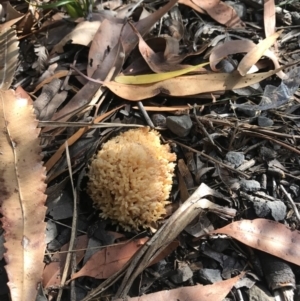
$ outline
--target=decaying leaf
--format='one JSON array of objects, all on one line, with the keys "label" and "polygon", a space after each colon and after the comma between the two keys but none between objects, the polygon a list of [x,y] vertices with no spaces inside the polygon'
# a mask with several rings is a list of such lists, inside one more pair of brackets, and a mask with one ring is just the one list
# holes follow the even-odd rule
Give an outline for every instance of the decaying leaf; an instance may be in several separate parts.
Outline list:
[{"label": "decaying leaf", "polygon": [[247,73],[254,64],[263,56],[267,49],[273,45],[276,40],[280,35],[283,31],[284,30],[281,30],[268,37],[262,41],[258,44],[253,49],[249,51],[239,64],[238,69],[238,70],[242,76],[246,75]]},{"label": "decaying leaf", "polygon": [[46,186],[44,182],[45,178],[45,169],[42,164],[41,157],[41,150],[38,137],[40,131],[37,127],[37,121],[33,113],[33,107],[28,104],[28,99],[18,98],[12,90],[1,91],[0,98],[0,121],[2,132],[0,136],[1,153],[0,168],[0,199],[3,228],[5,231],[5,247],[7,251],[4,256],[7,264],[5,268],[7,272],[9,280],[8,284],[11,294],[12,301],[30,301],[34,300],[37,293],[37,288],[40,281],[43,269],[43,259],[45,248],[45,231],[46,225],[44,221],[46,209],[44,205],[46,198],[44,193]]},{"label": "decaying leaf", "polygon": [[[157,300],[155,301],[176,300],[189,300],[194,301],[198,300],[205,301],[222,301],[228,294],[233,287],[241,278],[244,275],[242,274],[233,278],[215,283],[211,285],[200,285],[184,287],[179,288],[170,290],[166,290],[154,293],[132,298],[128,298],[128,301],[150,301]],[[121,301],[125,299],[116,299],[116,301]]]},{"label": "decaying leaf", "polygon": [[[81,270],[76,273],[72,275],[71,280],[75,279],[82,276],[86,276],[93,277],[99,279],[105,279],[111,276],[123,267],[124,265],[140,248],[143,245],[148,241],[148,238],[141,238],[143,239],[138,239],[108,246],[106,246],[94,254],[90,258],[82,268]],[[176,241],[174,241],[169,244],[169,246],[163,250],[151,261],[149,265],[151,265],[163,259],[178,247],[179,243]]]},{"label": "decaying leaf", "polygon": [[281,68],[267,72],[254,74],[248,74],[243,77],[237,72],[229,73],[231,74],[223,73],[216,73],[195,75],[179,77],[168,79],[161,82],[157,82],[153,84],[139,85],[127,85],[114,82],[105,82],[105,86],[109,88],[112,92],[121,97],[128,100],[137,101],[155,96],[161,94],[176,96],[184,96],[210,92],[236,89],[249,86],[262,80],[267,78],[281,70]]},{"label": "decaying leaf", "polygon": [[18,41],[15,30],[8,28],[2,28],[0,31],[0,60],[1,64],[0,71],[0,89],[9,89],[10,86],[13,80],[14,74],[17,64],[18,60],[17,59],[19,50],[18,45]]},{"label": "decaying leaf", "polygon": [[74,279],[83,276],[88,276],[100,279],[104,279],[107,278],[119,270],[136,252],[141,246],[145,244],[148,239],[149,238],[138,239],[128,242],[107,246],[96,253],[90,258],[80,271],[72,275],[72,279]]},{"label": "decaying leaf", "polygon": [[289,229],[284,225],[277,222],[265,219],[256,219],[254,220],[245,220],[234,222],[220,229],[210,232],[213,233],[226,234],[236,239],[249,246],[273,255],[300,266],[300,231],[293,231]]}]

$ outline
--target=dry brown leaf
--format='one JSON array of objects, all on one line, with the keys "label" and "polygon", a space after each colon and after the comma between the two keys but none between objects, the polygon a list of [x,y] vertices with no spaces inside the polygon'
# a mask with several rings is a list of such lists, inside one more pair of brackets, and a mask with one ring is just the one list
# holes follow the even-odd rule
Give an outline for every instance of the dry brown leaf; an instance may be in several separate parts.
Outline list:
[{"label": "dry brown leaf", "polygon": [[[217,67],[216,69],[216,64],[218,64],[220,58],[225,57],[228,55],[239,53],[247,53],[254,49],[254,48],[258,45],[253,42],[249,40],[230,40],[232,41],[227,41],[222,44],[220,44],[213,49],[210,56],[209,61],[210,59],[210,66],[213,71],[218,71]],[[276,68],[280,68],[280,64],[279,64],[277,56],[273,52],[268,49],[267,49],[263,55],[268,57],[273,61],[275,69]],[[282,79],[285,75],[283,71],[280,71],[276,74]]]},{"label": "dry brown leaf", "polygon": [[32,28],[35,21],[34,17],[31,11],[28,11],[20,21],[17,25],[16,29],[17,29],[19,39],[21,39],[20,36],[32,33]]},{"label": "dry brown leaf", "polygon": [[284,30],[281,30],[268,37],[255,46],[252,50],[249,51],[241,61],[238,66],[238,70],[242,76],[245,76],[250,69],[264,54],[268,48],[272,46],[283,31]]},{"label": "dry brown leaf", "polygon": [[[69,246],[69,242],[61,248],[60,252],[55,253],[51,259],[51,261],[45,268],[43,272],[43,288],[55,287],[59,287],[61,283],[61,277],[64,267],[66,261],[67,253]],[[77,237],[75,241],[74,248],[76,255],[76,261],[77,265],[83,258],[88,244],[88,239],[87,235],[82,235]]]},{"label": "dry brown leaf", "polygon": [[135,254],[138,249],[148,241],[148,238],[143,238],[141,239],[136,239],[128,242],[116,244],[110,246],[106,246],[102,249],[91,256],[84,266],[76,273],[72,275],[71,280],[84,276],[88,276],[93,277],[99,279],[105,279],[109,277],[115,273],[122,268],[125,263]]},{"label": "dry brown leaf", "polygon": [[197,5],[191,0],[179,0],[178,3],[188,6],[193,9],[199,12],[199,13],[206,14],[206,13],[202,8]]},{"label": "dry brown leaf", "polygon": [[66,35],[59,43],[54,46],[51,52],[52,53],[61,53],[64,51],[63,48],[66,43],[72,40],[72,44],[77,44],[85,46],[89,45],[93,39],[101,23],[100,21],[84,21],[80,23],[79,23],[70,34]]},{"label": "dry brown leaf", "polygon": [[43,260],[45,248],[45,231],[46,225],[44,221],[46,209],[45,204],[46,196],[44,193],[46,186],[44,182],[45,178],[45,169],[42,164],[41,157],[41,150],[38,137],[40,131],[37,127],[37,121],[33,113],[33,107],[27,104],[27,99],[18,98],[13,90],[1,91],[0,98],[0,120],[2,132],[0,136],[1,153],[0,168],[0,198],[3,227],[5,231],[5,247],[7,250],[4,256],[7,264],[5,267],[8,275],[9,280],[8,284],[11,294],[12,301],[30,301],[34,300],[37,293],[37,286],[41,279],[43,268],[44,267]]},{"label": "dry brown leaf", "polygon": [[[162,66],[167,72],[171,70],[176,70],[180,69],[184,65],[179,65],[182,61],[188,57],[198,55],[202,53],[207,49],[207,45],[203,44],[196,52],[190,52],[182,54],[179,54],[179,41],[172,37],[165,35],[161,35],[160,37],[156,37],[152,38],[146,40],[147,45],[155,52],[161,62],[167,66]],[[131,64],[127,68],[123,70],[123,75],[131,75],[148,74],[152,72],[145,60],[141,56],[139,51],[133,51],[130,56]],[[200,68],[196,71],[206,71],[206,68]]]},{"label": "dry brown leaf", "polygon": [[19,42],[15,30],[8,28],[2,28],[0,31],[0,60],[1,64],[0,73],[0,89],[5,90],[9,88],[13,80],[14,75],[18,60],[19,49],[18,46]]},{"label": "dry brown leaf", "polygon": [[[131,23],[132,28],[138,37],[139,41],[138,45],[140,53],[152,71],[156,73],[160,73],[178,70],[184,69],[191,66],[189,65],[180,65],[179,62],[174,64],[174,60],[170,62],[168,60],[162,53],[158,54],[146,43],[141,35]],[[171,54],[170,52],[172,48],[174,52],[176,49],[172,39],[165,40],[166,50],[170,58]],[[178,48],[177,53],[173,53],[174,56],[178,54],[179,50],[179,45],[178,41],[174,39],[178,43]]]},{"label": "dry brown leaf", "polygon": [[254,220],[245,220],[234,222],[220,229],[210,232],[215,233],[226,234],[236,239],[249,246],[273,255],[300,266],[300,232],[298,231],[288,229],[286,226],[277,222],[265,219],[256,219]]},{"label": "dry brown leaf", "polygon": [[[179,288],[170,290],[166,290],[150,294],[145,295],[138,297],[128,298],[127,301],[152,301],[181,300],[194,301],[198,300],[205,301],[222,301],[229,293],[235,284],[242,278],[244,274],[242,274],[233,278],[215,283],[210,285],[200,285],[184,287]],[[115,301],[122,301],[125,299],[115,299]]]},{"label": "dry brown leaf", "polygon": [[275,33],[276,27],[276,12],[275,1],[273,0],[264,0],[264,24],[265,36],[268,37]]},{"label": "dry brown leaf", "polygon": [[225,25],[232,28],[235,27],[245,27],[245,25],[238,16],[235,11],[232,7],[219,0],[213,0],[209,1],[205,0],[179,0],[179,3],[187,5],[201,13],[205,12],[206,13],[215,20],[221,24]]},{"label": "dry brown leaf", "polygon": [[[72,275],[71,280],[75,279],[79,277],[86,276],[93,277],[97,279],[105,279],[111,276],[123,267],[128,260],[139,250],[141,246],[145,244],[148,240],[148,238],[141,238],[143,239],[138,239],[108,246],[106,246],[99,251],[92,255],[80,271]],[[164,258],[177,248],[179,244],[177,241],[174,241],[154,258],[149,265],[155,264]]]},{"label": "dry brown leaf", "polygon": [[106,19],[102,22],[97,31],[94,37],[90,47],[88,61],[87,74],[90,78],[95,71],[99,66],[100,68],[102,63],[109,52],[112,49],[116,46],[119,40],[124,21],[116,18],[115,19],[111,18],[112,19]]},{"label": "dry brown leaf", "polygon": [[228,74],[224,73],[216,73],[185,76],[169,79],[164,81],[151,84],[139,85],[128,85],[111,82],[105,83],[105,86],[109,88],[112,92],[121,97],[128,100],[137,101],[149,98],[161,94],[173,96],[186,96],[209,92],[231,90],[246,87],[263,80],[278,72],[280,70],[278,69],[271,71],[262,73],[248,74],[243,77],[237,72]]}]

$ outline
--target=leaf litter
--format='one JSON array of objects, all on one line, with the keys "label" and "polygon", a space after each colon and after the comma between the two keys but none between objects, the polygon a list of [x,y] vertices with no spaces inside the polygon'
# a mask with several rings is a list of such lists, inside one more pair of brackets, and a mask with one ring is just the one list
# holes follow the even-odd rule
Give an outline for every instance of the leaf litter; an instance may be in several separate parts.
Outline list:
[{"label": "leaf litter", "polygon": [[[46,10],[32,3],[6,2],[2,6],[1,43],[1,113],[3,126],[1,149],[1,230],[4,234],[5,244],[0,239],[0,249],[4,250],[11,300],[30,300],[37,294],[44,300],[108,300],[120,298],[155,300],[170,298],[181,300],[232,300],[243,294],[258,298],[258,287],[277,298],[292,300],[297,293],[298,243],[300,216],[297,203],[299,198],[299,151],[297,145],[299,138],[299,45],[296,32],[289,33],[290,28],[282,25],[296,25],[299,8],[293,1],[279,1],[278,8],[273,1],[265,1],[263,5],[249,1],[170,1],[143,1],[129,4],[121,1],[85,2],[51,2]],[[177,164],[164,216],[144,229],[129,229],[114,221],[101,218],[86,190],[91,160],[107,141],[118,138],[125,130],[147,126],[160,133],[159,140],[176,154]],[[128,186],[126,200],[135,199],[129,197],[138,181],[132,164],[133,172],[125,175],[124,169],[119,171],[115,181],[125,180]],[[132,139],[129,143],[142,153],[127,152],[128,158],[138,165],[139,156],[150,153],[150,149],[142,147]],[[140,212],[135,204],[129,202],[121,208],[137,219],[147,212]],[[50,227],[45,229],[45,220],[57,229],[54,239]],[[49,211],[44,206],[46,182]],[[103,201],[116,197],[111,193],[103,196]],[[153,163],[144,171],[153,175]],[[280,13],[279,6],[284,7],[285,16]],[[264,23],[255,22],[257,15]],[[45,243],[44,231],[50,240]],[[127,148],[120,144],[123,154]],[[143,190],[154,184],[150,181]],[[101,174],[109,173],[109,166]]]}]

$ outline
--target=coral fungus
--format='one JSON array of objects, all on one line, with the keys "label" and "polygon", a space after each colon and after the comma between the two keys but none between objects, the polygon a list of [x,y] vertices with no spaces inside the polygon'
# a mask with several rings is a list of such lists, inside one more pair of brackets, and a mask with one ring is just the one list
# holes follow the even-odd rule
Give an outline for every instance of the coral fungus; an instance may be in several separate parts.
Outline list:
[{"label": "coral fungus", "polygon": [[95,207],[101,210],[100,216],[104,218],[110,218],[116,221],[126,229],[132,228],[137,229],[139,226],[146,227],[159,219],[166,213],[165,209],[172,185],[172,178],[175,165],[176,155],[170,152],[169,145],[161,145],[159,133],[146,127],[127,131],[112,139],[105,143],[91,163],[89,173],[88,192],[93,200]]}]

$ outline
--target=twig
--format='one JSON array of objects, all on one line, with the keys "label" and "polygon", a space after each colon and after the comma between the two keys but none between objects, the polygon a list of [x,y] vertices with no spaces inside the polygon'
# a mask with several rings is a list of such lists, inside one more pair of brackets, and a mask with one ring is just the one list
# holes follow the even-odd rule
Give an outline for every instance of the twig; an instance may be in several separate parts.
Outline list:
[{"label": "twig", "polygon": [[49,127],[53,128],[66,127],[83,127],[88,126],[91,128],[102,128],[121,127],[144,127],[144,125],[131,124],[115,123],[104,123],[106,122],[100,123],[78,122],[70,122],[50,121],[40,121],[38,125],[40,126],[38,127]]},{"label": "twig", "polygon": [[290,203],[295,213],[296,217],[298,221],[298,225],[300,222],[300,215],[298,209],[295,204],[289,193],[287,192],[282,184],[279,185],[279,186],[281,190],[282,190],[285,195],[287,199]]},{"label": "twig", "polygon": [[194,105],[193,110],[193,114],[196,121],[198,125],[204,134],[213,146],[215,146],[221,153],[221,149],[216,145],[214,141],[211,137],[202,123],[199,119],[196,113],[196,108]]},{"label": "twig", "polygon": [[68,166],[72,189],[74,202],[73,207],[74,205],[73,213],[72,228],[69,246],[65,264],[61,279],[61,287],[58,293],[57,300],[58,301],[60,301],[62,296],[63,291],[63,287],[65,283],[67,278],[70,265],[72,256],[73,256],[71,251],[74,250],[75,241],[76,237],[77,229],[77,192],[74,187],[74,186],[71,162],[70,158],[69,149],[67,141],[65,142],[66,146],[66,154]]},{"label": "twig", "polygon": [[155,127],[147,112],[144,107],[142,102],[140,101],[137,102],[140,112],[141,110],[142,114],[144,117],[147,123],[152,129],[155,128]]}]

